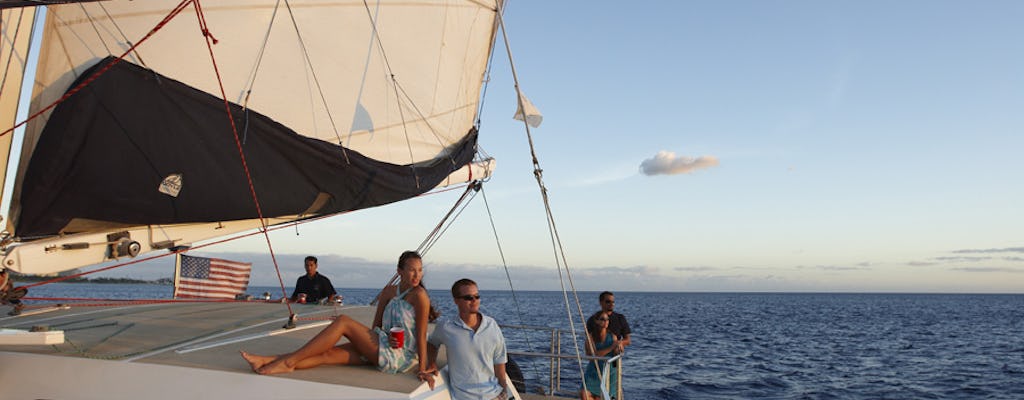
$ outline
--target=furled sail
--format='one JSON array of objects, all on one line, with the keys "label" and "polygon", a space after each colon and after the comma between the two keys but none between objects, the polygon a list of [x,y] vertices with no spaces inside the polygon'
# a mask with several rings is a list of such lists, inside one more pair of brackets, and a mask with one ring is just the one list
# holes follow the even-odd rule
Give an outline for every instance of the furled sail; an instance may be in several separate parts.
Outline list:
[{"label": "furled sail", "polygon": [[[10,215],[17,239],[38,238],[35,251],[23,245],[8,252],[3,265],[22,272],[39,273],[73,268],[125,255],[116,243],[134,242],[133,253],[211,238],[261,226],[238,148],[243,152],[262,214],[270,224],[382,205],[420,195],[438,185],[453,183],[448,176],[471,165],[476,149],[476,119],[481,88],[494,37],[497,4],[493,1],[409,0],[405,1],[257,0],[205,1],[200,14],[192,4],[164,25],[159,24],[179,4],[179,0],[109,1],[48,7],[30,112],[44,109],[84,81],[90,83],[27,125]],[[204,21],[214,43],[216,71],[199,20]],[[49,253],[80,253],[77,261],[50,261]],[[221,95],[223,85],[238,134],[237,143]],[[138,47],[120,62],[115,58],[137,43]],[[108,245],[93,252],[80,251],[98,243]],[[481,173],[461,173],[464,178],[481,178]],[[139,44],[158,25],[160,29]]]}]

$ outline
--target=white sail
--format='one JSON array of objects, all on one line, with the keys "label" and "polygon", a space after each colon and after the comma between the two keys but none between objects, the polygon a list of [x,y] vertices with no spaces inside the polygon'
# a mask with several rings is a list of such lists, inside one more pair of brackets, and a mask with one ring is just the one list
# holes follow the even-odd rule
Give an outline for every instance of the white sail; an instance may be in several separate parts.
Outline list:
[{"label": "white sail", "polygon": [[[31,8],[15,8],[11,9],[0,9],[0,127],[5,130],[14,125],[18,109],[18,102],[24,75],[27,67],[29,47],[36,11]],[[0,188],[4,187],[13,135],[7,134],[0,137]],[[0,202],[2,202],[4,193],[0,190]]]},{"label": "white sail", "polygon": [[[192,3],[164,24],[179,0],[111,1],[49,6],[29,112],[46,111],[27,125],[9,219],[21,243],[8,249],[3,266],[24,273],[48,273],[125,256],[116,246],[131,244],[132,254],[214,238],[261,226],[224,107],[215,105],[223,85],[263,214],[269,224],[381,205],[418,195],[434,187],[485,178],[494,162],[467,163],[475,145],[478,102],[495,32],[496,1],[414,1],[244,0],[204,2],[200,14]],[[53,109],[46,108],[94,76],[100,77]],[[205,26],[215,44],[209,47],[201,29]],[[134,45],[138,46],[120,62],[114,59]],[[196,190],[225,191],[197,197]]]}]

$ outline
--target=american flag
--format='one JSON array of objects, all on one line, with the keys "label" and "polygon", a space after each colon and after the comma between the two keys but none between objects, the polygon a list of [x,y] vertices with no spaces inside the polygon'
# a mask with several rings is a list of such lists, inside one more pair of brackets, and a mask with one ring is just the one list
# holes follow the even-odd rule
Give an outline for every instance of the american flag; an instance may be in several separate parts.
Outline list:
[{"label": "american flag", "polygon": [[180,255],[178,274],[175,280],[176,284],[174,294],[175,298],[224,298],[233,299],[238,294],[244,293],[249,282],[251,266],[252,264],[213,258],[197,257]]}]

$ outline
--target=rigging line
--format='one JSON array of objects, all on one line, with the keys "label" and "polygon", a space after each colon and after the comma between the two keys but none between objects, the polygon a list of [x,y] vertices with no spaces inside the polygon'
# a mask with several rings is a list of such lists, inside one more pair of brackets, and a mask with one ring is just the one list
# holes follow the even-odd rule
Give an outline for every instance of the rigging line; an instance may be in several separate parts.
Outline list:
[{"label": "rigging line", "polygon": [[89,23],[89,25],[93,30],[98,40],[108,54],[114,54],[107,46],[106,42],[103,37],[98,28],[95,20],[86,9],[84,4],[78,3],[79,7],[85,16]]},{"label": "rigging line", "polygon": [[[19,13],[13,38],[11,41],[11,46],[9,52],[7,61],[4,69],[2,78],[0,78],[0,93],[2,93],[6,84],[6,82],[11,63],[14,58],[16,50],[16,46],[19,34],[20,34],[21,22],[25,12],[25,8],[22,8]],[[24,74],[25,65],[21,68]],[[26,62],[27,65],[27,54],[25,54]],[[0,45],[2,45],[1,41]]]},{"label": "rigging line", "polygon": [[277,0],[267,28],[262,44],[258,53],[257,58],[249,77],[248,82],[249,82],[247,91],[243,106],[247,108],[248,99],[255,82],[257,75],[262,63],[262,59],[264,55],[274,23],[276,20],[276,15],[279,9],[281,0]]},{"label": "rigging line", "polygon": [[[471,191],[474,191],[475,185],[479,184],[479,180],[468,184],[466,189],[455,202],[452,207],[441,219],[438,223],[424,239],[416,249],[416,251],[421,257],[425,257],[433,245],[436,241],[435,237],[439,237],[446,229],[442,229],[446,222],[455,212],[459,206],[468,196]],[[383,288],[389,287],[395,284],[399,277],[397,271]],[[371,305],[376,305],[383,290],[371,302]]]},{"label": "rigging line", "polygon": [[474,189],[475,183],[468,185],[468,187],[457,200],[450,210],[445,214],[434,228],[420,244],[416,250],[423,256],[429,251],[428,243],[431,242],[433,237],[437,236],[446,222],[455,212],[457,208],[468,196]]},{"label": "rigging line", "polygon": [[280,0],[278,0],[275,4],[262,44],[258,53],[257,58],[249,77],[247,88],[245,92],[245,96],[242,102],[242,107],[244,111],[245,118],[243,130],[243,136],[242,143],[246,144],[249,127],[249,122],[250,112],[248,104],[255,82],[267,45],[280,4]]},{"label": "rigging line", "polygon": [[341,146],[342,140],[339,133],[330,108],[328,104],[322,88],[319,82],[316,72],[301,34],[294,14],[291,8],[288,0],[284,1],[291,20],[303,54],[304,60],[308,66],[313,77],[314,83],[320,96],[321,100],[326,112],[333,131],[338,141],[347,164],[349,163],[349,158],[345,147]]},{"label": "rigging line", "polygon": [[[108,11],[105,7],[101,1],[96,4],[102,9],[104,13],[111,22],[121,36],[124,40],[129,46],[133,46],[132,42],[130,41],[122,30],[117,21]],[[144,61],[140,54],[137,50],[133,51],[134,55],[138,59],[140,64],[148,69],[149,68]]]},{"label": "rigging line", "polygon": [[[483,83],[482,92],[478,107],[476,123],[477,128],[480,129],[482,124],[482,117],[487,90],[489,87],[493,65],[493,61],[495,56],[494,48],[496,44],[496,37],[492,38],[491,45],[490,54],[484,76]],[[494,30],[496,33],[498,25],[497,21],[495,21]],[[494,12],[504,12],[504,8],[499,8]]]},{"label": "rigging line", "polygon": [[[467,201],[462,204],[460,209],[454,214],[454,218],[447,222],[445,227],[435,236],[427,246],[428,249],[433,247],[436,242],[440,240],[440,239],[454,223],[457,218],[462,214],[464,210],[469,206],[469,202]],[[466,198],[470,201],[475,198],[477,192],[474,189],[472,196]]]},{"label": "rigging line", "polygon": [[[443,137],[431,124],[428,118],[418,107],[406,91],[402,85],[395,81],[394,84],[400,91],[408,101],[410,105],[420,119],[424,122],[434,138],[445,153],[445,156],[448,158],[452,165],[455,165],[455,161],[451,156],[451,152],[447,151],[447,146],[442,139],[448,139]],[[403,127],[404,125],[404,118],[403,120]]]},{"label": "rigging line", "polygon": [[[491,209],[487,197],[486,192],[481,184],[480,189],[484,202],[485,207],[492,229],[497,247],[502,263],[516,309],[520,325],[526,325],[522,310],[511,278],[507,262],[501,243]],[[524,335],[527,342],[528,348],[534,349],[529,334]],[[535,375],[540,376],[540,373],[535,363],[530,363],[533,369]]]},{"label": "rigging line", "polygon": [[[561,265],[565,266],[565,275],[568,279],[576,300],[576,307],[585,334],[587,330],[586,324],[578,297],[575,293],[575,289],[569,268],[554,219],[546,188],[543,181],[541,169],[527,119],[524,112],[523,124],[528,141],[532,158],[534,173],[544,204],[556,263],[559,267],[560,284],[563,290],[563,296],[567,312],[569,316],[571,333],[573,337],[573,343],[577,358],[581,380],[584,374],[583,364],[578,343],[578,336],[571,315],[570,304],[563,279]],[[516,91],[519,108],[523,109],[523,98],[511,49],[501,10],[501,5],[496,3],[498,8],[495,14],[500,27]],[[559,250],[561,254],[561,262],[559,262]],[[590,335],[586,334],[588,340]]]},{"label": "rigging line", "polygon": [[[237,129],[225,91],[220,73],[212,47],[216,40],[209,31],[199,0],[194,0],[193,3],[200,28],[208,48],[209,55],[217,79],[227,118],[230,124],[242,165],[246,175],[250,191],[260,222],[261,227],[271,258],[273,262],[283,296],[287,296],[281,275],[280,270],[267,229],[266,221],[258,198]],[[290,304],[285,302],[286,307],[290,315],[295,315]]]},{"label": "rigging line", "polygon": [[[371,57],[375,42],[376,30],[371,30],[371,37],[368,46],[365,58],[364,66],[360,83],[359,89],[356,94],[357,113],[361,104],[362,95],[365,88]],[[352,127],[350,127],[347,136],[349,144],[351,144],[353,133]],[[376,5],[376,12],[379,13],[381,3],[379,0]],[[364,0],[364,8],[366,8],[369,15],[368,5]],[[371,13],[371,21],[374,20]],[[375,25],[372,22],[371,25]]]},{"label": "rigging line", "polygon": [[369,9],[367,1],[363,0],[364,8],[367,12],[368,17],[370,21],[372,30],[372,37],[376,42],[378,47],[393,88],[395,92],[395,98],[398,103],[398,111],[406,141],[407,148],[409,152],[410,160],[410,164],[416,183],[416,187],[420,188],[419,176],[415,164],[415,160],[408,131],[408,127],[404,115],[402,104],[400,100],[398,83],[386,53],[377,28],[376,21]]},{"label": "rigging line", "polygon": [[115,65],[123,60],[125,56],[151,37],[171,20],[175,17],[190,3],[197,0],[182,0],[173,10],[141,39],[115,59],[99,70],[94,73],[75,87],[70,89],[61,97],[47,106],[41,109],[16,125],[0,133],[0,137],[10,133],[58,105],[97,79]]}]

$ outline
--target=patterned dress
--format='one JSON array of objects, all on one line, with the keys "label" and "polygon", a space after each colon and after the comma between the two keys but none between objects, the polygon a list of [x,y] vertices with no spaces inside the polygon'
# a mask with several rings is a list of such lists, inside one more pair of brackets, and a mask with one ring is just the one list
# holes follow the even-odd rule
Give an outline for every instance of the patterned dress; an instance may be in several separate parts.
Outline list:
[{"label": "patterned dress", "polygon": [[[390,373],[406,372],[416,365],[418,360],[416,333],[415,311],[412,305],[403,299],[413,288],[398,293],[399,286],[395,285],[396,296],[390,300],[384,309],[382,319],[382,328],[375,327],[374,331],[378,334],[379,350],[378,357],[378,369],[383,372]],[[389,333],[391,327],[402,327],[405,331],[403,348],[390,348]]]}]

